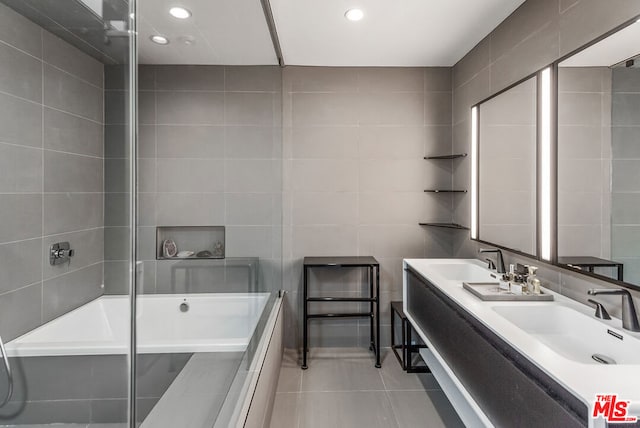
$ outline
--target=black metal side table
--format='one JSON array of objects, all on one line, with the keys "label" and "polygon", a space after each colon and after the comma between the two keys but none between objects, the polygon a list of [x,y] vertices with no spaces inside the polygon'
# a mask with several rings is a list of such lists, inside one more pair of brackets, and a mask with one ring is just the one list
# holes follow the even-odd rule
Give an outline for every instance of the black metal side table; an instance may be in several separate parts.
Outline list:
[{"label": "black metal side table", "polygon": [[[403,301],[392,301],[390,306],[391,312],[391,348],[402,367],[408,373],[430,373],[430,369],[425,365],[418,366],[413,364],[413,355],[418,352],[422,348],[428,348],[423,344],[414,344],[412,337],[412,327],[403,310]],[[395,335],[395,321],[396,316],[400,318],[402,331],[401,336],[401,343],[397,345]],[[401,350],[401,355],[397,352]]]},{"label": "black metal side table", "polygon": [[[304,325],[303,332],[303,356],[302,369],[307,369],[308,337],[308,323],[309,319],[349,317],[353,318],[370,317],[370,350],[374,352],[376,358],[375,367],[380,368],[380,303],[379,299],[380,277],[380,267],[378,261],[372,256],[354,256],[352,257],[305,257],[303,264],[304,307],[303,312]],[[308,271],[313,268],[367,268],[369,283],[369,297],[309,297],[308,282]],[[337,313],[309,313],[309,304],[314,302],[369,302],[369,312]]]}]

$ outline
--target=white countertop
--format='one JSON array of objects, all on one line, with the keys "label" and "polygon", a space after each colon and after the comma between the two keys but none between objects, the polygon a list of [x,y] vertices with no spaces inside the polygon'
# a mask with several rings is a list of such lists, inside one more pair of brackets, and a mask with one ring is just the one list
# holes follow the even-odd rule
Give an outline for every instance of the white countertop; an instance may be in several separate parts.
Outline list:
[{"label": "white countertop", "polygon": [[[498,306],[522,304],[531,305],[546,305],[561,304],[593,317],[596,310],[545,288],[543,291],[554,295],[555,302],[513,302],[483,301],[463,288],[461,281],[448,280],[437,273],[429,265],[469,263],[485,268],[487,264],[475,259],[405,259],[404,263],[414,269],[491,330],[587,405],[591,413],[596,394],[618,394],[618,400],[630,400],[629,415],[640,416],[640,365],[633,364],[615,365],[585,364],[561,356],[533,336],[526,333],[492,309]],[[610,321],[599,320],[612,330],[626,337],[631,336],[640,339],[640,333],[633,333],[622,329],[621,320],[614,318]]]}]

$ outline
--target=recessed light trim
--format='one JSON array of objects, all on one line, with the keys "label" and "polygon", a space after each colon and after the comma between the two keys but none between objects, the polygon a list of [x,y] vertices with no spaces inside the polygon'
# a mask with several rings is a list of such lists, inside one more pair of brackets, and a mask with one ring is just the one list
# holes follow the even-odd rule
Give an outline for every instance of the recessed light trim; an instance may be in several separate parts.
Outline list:
[{"label": "recessed light trim", "polygon": [[158,35],[152,35],[151,37],[150,35],[150,40],[155,43],[159,45],[167,45],[170,43],[168,38],[164,37],[166,36]]},{"label": "recessed light trim", "polygon": [[174,17],[178,19],[187,19],[191,17],[192,16],[191,12],[187,9],[182,7],[173,7],[169,9],[169,13]]},{"label": "recessed light trim", "polygon": [[352,8],[352,9],[347,10],[344,15],[347,20],[355,22],[362,20],[364,16],[364,12],[360,9],[356,8]]},{"label": "recessed light trim", "polygon": [[183,44],[188,46],[192,46],[196,44],[196,38],[190,35],[186,35],[178,38],[178,41]]}]

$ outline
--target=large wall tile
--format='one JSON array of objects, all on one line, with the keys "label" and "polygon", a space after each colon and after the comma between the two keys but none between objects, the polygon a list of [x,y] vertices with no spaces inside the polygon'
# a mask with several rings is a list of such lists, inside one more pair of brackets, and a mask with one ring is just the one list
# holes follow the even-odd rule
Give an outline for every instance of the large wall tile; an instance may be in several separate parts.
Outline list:
[{"label": "large wall tile", "polygon": [[0,91],[26,99],[38,103],[42,101],[42,62],[8,45],[0,44],[0,62],[3,66],[3,72],[0,76]]},{"label": "large wall tile", "polygon": [[387,67],[365,67],[361,68],[357,68],[358,84],[358,90],[363,93],[372,92],[423,92],[425,83],[423,68]]},{"label": "large wall tile", "polygon": [[418,159],[424,156],[424,151],[426,135],[426,129],[422,126],[414,126],[410,127],[400,126],[368,126],[359,128],[359,158],[364,159]]},{"label": "large wall tile", "polygon": [[157,191],[162,192],[216,192],[224,190],[224,161],[220,160],[180,159],[159,159],[157,162],[158,173],[157,180]]},{"label": "large wall tile", "polygon": [[167,92],[156,92],[157,114],[156,119],[158,124],[185,124],[204,125],[222,125],[224,121],[224,94],[216,92],[177,92],[167,91]]},{"label": "large wall tile", "polygon": [[42,250],[42,240],[39,238],[0,245],[0,269],[2,272],[2,280],[0,280],[0,294],[18,289],[27,285],[36,283],[41,281],[42,277],[42,262],[41,258]]},{"label": "large wall tile", "polygon": [[293,121],[294,126],[317,125],[317,126],[340,125],[354,125],[358,124],[358,109],[362,102],[352,94],[340,93],[292,93]]},{"label": "large wall tile", "polygon": [[174,65],[155,66],[155,90],[178,90],[201,91],[222,91],[224,88],[224,67],[220,66]]},{"label": "large wall tile", "polygon": [[425,239],[424,230],[417,224],[413,225],[374,225],[360,226],[358,229],[358,239],[359,243],[358,254],[367,255],[375,255],[379,257],[408,258],[420,258],[425,256]]},{"label": "large wall tile", "polygon": [[359,162],[359,191],[418,191],[425,190],[427,174],[427,168],[424,160],[420,159],[412,160],[388,160],[384,159],[368,160],[364,159]]},{"label": "large wall tile", "polygon": [[266,193],[227,193],[225,196],[225,219],[224,223],[228,225],[269,225],[273,224],[278,220],[277,213],[279,207],[276,206],[280,200],[275,198],[274,195]]},{"label": "large wall tile", "polygon": [[502,56],[511,50],[513,46],[518,44],[540,30],[553,20],[557,19],[558,11],[559,7],[558,0],[538,0],[525,2],[521,5],[519,9],[502,22],[499,26],[495,28],[491,34],[491,60],[495,61]]},{"label": "large wall tile", "polygon": [[42,150],[37,148],[23,147],[0,143],[0,192],[7,193],[29,193],[42,191]]},{"label": "large wall tile", "polygon": [[36,238],[42,235],[42,195],[38,194],[0,194],[0,217],[2,221],[0,224],[0,242],[5,242]]},{"label": "large wall tile", "polygon": [[215,126],[182,126],[160,125],[155,127],[157,144],[156,151],[157,158],[224,158],[225,130],[223,127]]},{"label": "large wall tile", "polygon": [[44,204],[44,235],[50,235],[69,232],[76,230],[88,229],[102,227],[104,223],[103,214],[103,195],[100,193],[59,193],[45,194],[43,198]]},{"label": "large wall tile", "polygon": [[357,89],[358,81],[357,68],[335,67],[287,67],[285,71],[286,84],[285,87],[292,92],[355,92]]},{"label": "large wall tile", "polygon": [[44,157],[44,192],[103,192],[103,160],[99,158],[55,152],[45,150]]},{"label": "large wall tile", "polygon": [[356,254],[358,249],[357,242],[357,226],[345,225],[339,225],[315,226],[293,226],[293,248],[292,252],[294,257],[316,256],[348,256]]},{"label": "large wall tile", "polygon": [[296,192],[293,196],[293,225],[320,225],[324,224],[341,225],[358,224],[358,193],[344,192]]},{"label": "large wall tile", "polygon": [[44,30],[43,35],[43,60],[48,63],[92,84],[103,89],[104,72],[103,71],[104,65],[97,60],[85,54],[56,36]]},{"label": "large wall tile", "polygon": [[292,149],[292,156],[296,159],[330,158],[335,159],[358,158],[358,152],[359,128],[355,126],[329,126],[315,127],[312,126],[308,127],[297,127],[292,130],[292,138],[294,142]]},{"label": "large wall tile", "polygon": [[357,162],[352,160],[296,160],[293,164],[292,180],[293,182],[293,190],[300,191],[358,191],[358,170]]},{"label": "large wall tile", "polygon": [[424,125],[423,121],[424,101],[422,93],[364,93],[359,96],[358,119],[360,125]]},{"label": "large wall tile", "polygon": [[226,125],[273,126],[280,115],[274,115],[274,101],[276,94],[266,93],[228,92],[225,95],[225,108],[224,112]]},{"label": "large wall tile", "polygon": [[0,330],[3,340],[7,342],[41,325],[41,317],[43,298],[42,282],[27,287],[21,288],[12,292],[0,295]]},{"label": "large wall tile", "polygon": [[42,284],[43,307],[43,321],[49,321],[82,305],[98,297],[102,294],[102,262],[46,281]]},{"label": "large wall tile", "polygon": [[210,225],[225,225],[225,199],[223,193],[209,193],[205,194],[193,193],[158,193],[157,198],[156,207],[157,225],[162,226],[168,226],[183,225],[187,226]]},{"label": "large wall tile", "polygon": [[227,192],[276,192],[280,190],[280,162],[272,160],[240,160],[230,159],[225,161],[224,190]]},{"label": "large wall tile", "polygon": [[242,91],[265,92],[279,92],[282,87],[281,69],[276,66],[225,66],[225,91]]},{"label": "large wall tile", "polygon": [[87,118],[101,123],[103,119],[103,89],[90,84],[56,68],[45,64],[44,67],[44,105],[55,108]]},{"label": "large wall tile", "polygon": [[0,5],[0,39],[6,43],[26,52],[36,57],[41,58],[42,54],[42,28],[5,5]]},{"label": "large wall tile", "polygon": [[610,4],[601,2],[597,0],[582,0],[568,9],[560,16],[559,35],[559,39],[561,43],[559,54],[564,55],[578,48],[637,15],[640,14],[640,6],[636,1],[630,0],[620,0],[616,2],[616,7],[611,9]]},{"label": "large wall tile", "polygon": [[43,133],[44,143],[46,149],[86,155],[100,157],[104,155],[103,141],[104,129],[102,124],[73,115],[48,108],[44,108],[44,126],[45,132]]},{"label": "large wall tile", "polygon": [[42,147],[42,106],[10,95],[0,93],[0,142],[36,147]]},{"label": "large wall tile", "polygon": [[280,153],[281,136],[279,134],[279,129],[271,126],[224,126],[224,157],[228,158],[251,159],[269,159],[279,157]]}]

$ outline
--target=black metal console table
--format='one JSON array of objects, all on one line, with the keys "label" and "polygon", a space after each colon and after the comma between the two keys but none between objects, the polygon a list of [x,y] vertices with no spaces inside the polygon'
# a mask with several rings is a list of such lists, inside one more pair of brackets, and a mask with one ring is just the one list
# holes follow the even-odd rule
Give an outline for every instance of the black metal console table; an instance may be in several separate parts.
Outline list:
[{"label": "black metal console table", "polygon": [[[378,261],[372,256],[354,256],[352,257],[305,257],[303,264],[304,309],[303,348],[303,356],[302,369],[307,369],[308,337],[308,319],[314,319],[348,317],[370,317],[370,350],[374,352],[376,358],[375,367],[380,368],[380,304],[379,297],[380,269]],[[309,297],[308,288],[308,273],[311,268],[368,268],[369,292],[369,297]],[[369,312],[339,313],[309,313],[309,304],[315,302],[369,302]]]},{"label": "black metal console table", "polygon": [[590,256],[567,256],[563,257],[558,257],[558,263],[581,269],[585,268],[589,273],[594,273],[594,268],[599,267],[611,267],[617,269],[617,281],[624,281],[624,266],[622,263]]}]

